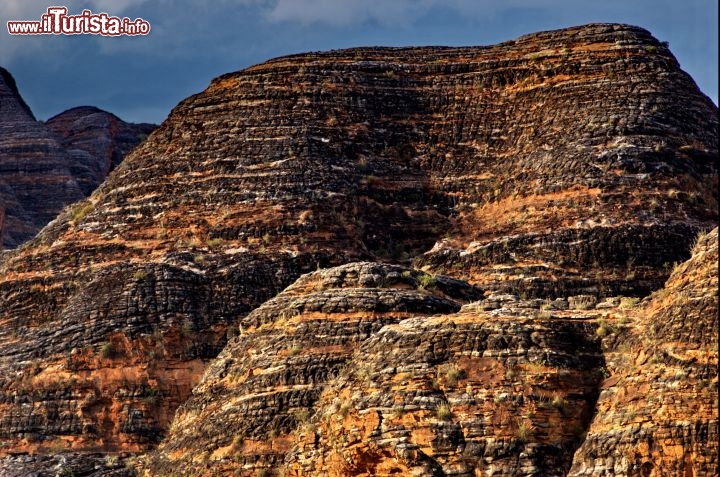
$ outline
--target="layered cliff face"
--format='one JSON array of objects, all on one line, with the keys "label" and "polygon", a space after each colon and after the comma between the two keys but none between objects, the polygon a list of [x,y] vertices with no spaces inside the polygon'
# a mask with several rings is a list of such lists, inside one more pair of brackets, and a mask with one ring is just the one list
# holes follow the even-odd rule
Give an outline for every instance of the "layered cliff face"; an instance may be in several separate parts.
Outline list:
[{"label": "layered cliff face", "polygon": [[514,475],[509,469],[564,475],[591,416],[604,363],[593,320],[609,311],[569,309],[568,301],[521,300],[511,295],[493,295],[478,303],[481,291],[462,282],[410,269],[361,262],[309,274],[240,321],[241,335],[231,342],[211,365],[190,399],[178,410],[166,441],[142,464],[146,475],[255,475],[273,470],[272,475],[419,475],[473,475],[474,470],[493,469],[494,475]]},{"label": "layered cliff face", "polygon": [[0,247],[13,247],[32,237],[43,226],[52,220],[65,205],[80,200],[83,196],[81,189],[69,169],[69,159],[66,152],[44,126],[36,121],[30,110],[20,96],[13,78],[5,69],[0,68]]},{"label": "layered cliff face", "polygon": [[624,338],[610,351],[622,356],[612,376],[603,383],[596,414],[585,441],[575,458],[570,476],[602,475],[615,476],[718,475],[718,231],[717,227],[710,233],[699,237],[690,260],[676,267],[664,288],[652,294],[635,316],[637,326],[632,335]]},{"label": "layered cliff face", "polygon": [[457,308],[477,295],[477,288],[422,272],[377,264],[352,264],[308,275],[242,320],[240,333],[210,366],[191,397],[178,411],[165,442],[140,463],[141,475],[427,476],[602,475],[716,475],[718,466],[717,357],[717,229],[700,237],[689,261],[676,267],[666,286],[639,304],[625,297],[594,303],[588,295],[554,300],[521,300],[512,295],[493,295]]},{"label": "layered cliff face", "polygon": [[[717,108],[697,89],[666,48],[644,30],[624,25],[592,25],[532,35],[492,47],[357,49],[286,57],[215,79],[206,90],[179,103],[165,123],[134,151],[90,198],[65,211],[33,241],[3,259],[0,271],[0,437],[4,453],[139,452],[163,445],[138,466],[148,474],[210,475],[214,472],[361,475],[415,472],[426,475],[566,473],[588,427],[604,375],[615,361],[606,333],[630,326],[618,312],[619,294],[640,296],[661,286],[676,261],[686,260],[695,234],[717,221]],[[366,259],[402,263],[413,268],[367,263],[341,265]],[[206,368],[235,334],[220,358]]]},{"label": "layered cliff face", "polygon": [[123,121],[113,114],[91,106],[73,108],[49,119],[45,124],[55,134],[61,144],[71,156],[71,171],[86,197],[91,194],[104,180],[110,171],[118,165],[128,153],[150,134],[158,126],[151,124],[136,124]]},{"label": "layered cliff face", "polygon": [[45,124],[36,121],[31,111],[21,97],[14,80],[7,70],[0,68],[0,248],[12,248],[31,238],[67,205],[78,201],[92,192],[115,166],[157,126],[147,124],[134,124],[126,123],[113,115],[93,107],[74,108],[52,118]]},{"label": "layered cliff face", "polygon": [[320,271],[304,276],[276,297],[255,310],[240,321],[241,335],[230,343],[207,370],[203,380],[176,415],[169,438],[150,467],[148,475],[159,475],[208,473],[218,475],[245,468],[249,474],[282,464],[297,432],[306,432],[305,427],[316,410],[321,390],[345,369],[353,354],[363,342],[388,324],[395,324],[406,318],[459,311],[461,303],[482,297],[481,291],[464,283],[444,277],[433,278],[433,287],[422,286],[430,275],[403,267],[369,263],[358,263]]}]

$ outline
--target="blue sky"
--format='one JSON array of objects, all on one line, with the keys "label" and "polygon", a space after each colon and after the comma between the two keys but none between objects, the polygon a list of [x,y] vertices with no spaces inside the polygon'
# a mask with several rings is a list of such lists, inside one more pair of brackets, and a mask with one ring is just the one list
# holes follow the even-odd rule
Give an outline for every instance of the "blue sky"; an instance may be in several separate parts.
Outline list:
[{"label": "blue sky", "polygon": [[[66,109],[81,105],[96,105],[130,121],[161,122],[180,100],[205,88],[212,78],[283,54],[358,46],[457,45],[488,45],[537,31],[595,22],[631,23],[649,29],[660,41],[668,41],[681,66],[695,79],[702,91],[718,103],[718,4],[716,0],[313,0],[217,0],[205,2],[186,0],[2,0],[0,7],[0,64],[15,76],[21,93],[39,119],[45,119]],[[39,20],[49,6],[65,5],[71,14],[80,14],[83,8],[131,19],[142,18],[152,24],[150,35],[134,37],[62,36],[10,36],[4,23],[15,20]]]}]

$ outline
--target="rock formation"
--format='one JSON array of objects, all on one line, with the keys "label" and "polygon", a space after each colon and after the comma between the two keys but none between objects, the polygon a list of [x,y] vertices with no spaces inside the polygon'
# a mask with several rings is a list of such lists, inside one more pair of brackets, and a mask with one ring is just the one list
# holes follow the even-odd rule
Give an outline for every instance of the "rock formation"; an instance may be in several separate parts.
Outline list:
[{"label": "rock formation", "polygon": [[[148,475],[277,475],[385,475],[415,472],[419,475],[559,475],[609,467],[605,434],[613,427],[594,416],[595,403],[622,415],[607,377],[635,371],[622,363],[619,338],[646,326],[624,311],[634,300],[663,286],[675,263],[688,259],[695,236],[717,222],[717,109],[680,68],[669,50],[642,28],[601,24],[535,34],[491,47],[365,48],[289,56],[216,78],[206,90],[181,102],[157,131],[131,154],[88,199],[65,211],[25,247],[3,257],[0,267],[0,451],[9,454],[0,466],[32,469],[39,461],[21,453],[39,454],[52,465],[90,466],[98,452],[113,456],[158,449],[127,464]],[[666,424],[642,432],[672,440],[680,414],[668,414]],[[681,456],[700,445],[701,431],[676,441]],[[699,475],[718,461],[716,456],[695,467]],[[659,459],[650,449],[641,458]]]},{"label": "rock formation", "polygon": [[153,465],[151,475],[176,473],[180,462],[184,465],[197,461],[206,463],[188,472],[194,476],[198,472],[219,475],[247,466],[255,472],[270,465],[282,464],[287,451],[293,443],[293,434],[308,422],[316,410],[316,403],[324,386],[338,376],[359,346],[386,325],[395,324],[406,318],[459,311],[461,303],[481,298],[482,292],[461,282],[444,277],[432,278],[432,286],[423,284],[431,277],[425,273],[397,266],[367,263],[356,263],[305,275],[275,298],[264,304],[240,321],[241,335],[230,343],[208,369],[203,380],[176,416],[168,442],[157,455],[171,457]]},{"label": "rock formation", "polygon": [[66,152],[44,126],[36,121],[32,113],[20,96],[14,80],[5,69],[0,68],[0,227],[0,246],[13,247],[32,237],[43,226],[52,220],[65,205],[81,199],[83,194],[69,169],[69,159]]},{"label": "rock formation", "polygon": [[620,357],[611,377],[603,383],[596,415],[570,472],[571,476],[606,475],[620,476],[643,475],[718,475],[718,228],[710,233],[699,237],[690,260],[676,267],[664,288],[652,294],[633,318],[638,323],[633,333],[618,342],[609,352]]},{"label": "rock formation", "polygon": [[[493,295],[479,302],[481,291],[458,281],[414,270],[361,262],[309,274],[241,320],[241,335],[230,343],[208,369],[190,399],[178,410],[167,440],[150,457],[146,475],[224,475],[238,471],[243,475],[254,475],[268,468],[294,475],[442,475],[453,469],[457,475],[470,475],[474,469],[520,467],[530,472],[566,471],[582,433],[590,420],[604,363],[592,320],[600,315],[599,310],[540,312],[541,300],[523,301],[512,295]],[[568,308],[567,301],[559,300],[546,308]]]},{"label": "rock formation", "polygon": [[45,124],[38,122],[20,95],[14,79],[6,69],[0,69],[0,248],[13,248],[32,237],[67,205],[80,200],[91,193],[120,161],[157,126],[126,123],[113,115],[93,107],[74,108],[52,118]]},{"label": "rock formation", "polygon": [[46,125],[54,133],[71,157],[71,172],[86,196],[90,195],[103,181],[110,171],[117,167],[126,155],[152,132],[158,126],[151,124],[143,124],[126,123],[114,115],[95,107],[85,106],[70,109],[47,120]]},{"label": "rock formation", "polygon": [[718,469],[717,416],[717,231],[700,237],[689,261],[677,266],[666,286],[639,304],[629,297],[593,302],[590,295],[551,300],[522,300],[512,295],[491,295],[461,307],[434,304],[439,297],[468,302],[480,292],[456,281],[412,270],[367,263],[347,265],[306,275],[241,321],[241,332],[210,366],[191,397],[177,412],[168,437],[141,465],[145,475],[378,475],[715,475]]}]

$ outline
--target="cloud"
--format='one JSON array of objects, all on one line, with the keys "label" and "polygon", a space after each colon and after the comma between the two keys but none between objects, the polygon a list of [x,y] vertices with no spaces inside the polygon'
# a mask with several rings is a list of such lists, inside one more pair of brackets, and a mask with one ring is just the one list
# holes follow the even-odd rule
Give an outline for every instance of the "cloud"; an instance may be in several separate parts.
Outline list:
[{"label": "cloud", "polygon": [[[14,57],[36,52],[41,49],[63,49],[67,43],[54,38],[11,37],[5,28],[5,22],[12,20],[39,20],[49,5],[57,4],[66,6],[71,14],[77,14],[87,7],[96,13],[105,12],[111,15],[138,15],[148,20],[145,15],[162,10],[162,14],[152,18],[153,38],[146,40],[163,49],[173,48],[179,41],[175,32],[193,25],[206,26],[208,31],[201,33],[195,28],[195,35],[213,36],[212,24],[206,24],[216,15],[225,12],[231,16],[240,11],[270,24],[295,24],[302,27],[315,26],[325,26],[333,28],[358,27],[371,23],[387,27],[407,28],[418,22],[423,16],[430,15],[434,9],[454,12],[467,17],[490,18],[499,12],[515,8],[529,8],[560,12],[577,9],[576,0],[505,0],[501,3],[494,0],[215,0],[211,5],[190,0],[64,0],[55,2],[42,0],[0,0],[0,63],[6,63]],[[96,38],[101,52],[106,54],[124,51],[139,51],[147,42],[131,42]],[[615,8],[627,0],[608,0],[587,8]],[[655,0],[660,5],[674,0]]]},{"label": "cloud", "polygon": [[454,10],[459,13],[475,16],[491,15],[501,10],[519,7],[532,7],[555,8],[575,5],[576,0],[545,0],[541,2],[534,0],[506,0],[499,2],[492,0],[367,0],[363,1],[353,0],[238,0],[247,3],[264,6],[266,18],[271,21],[282,22],[294,22],[306,25],[315,23],[333,26],[344,26],[375,22],[386,26],[395,25],[409,25],[430,12],[433,8]]},{"label": "cloud", "polygon": [[150,2],[150,0],[60,0],[56,1],[40,0],[3,0],[0,4],[0,18],[5,22],[9,20],[35,20],[51,6],[56,5],[66,6],[70,14],[80,13],[85,7],[96,13],[105,12],[111,15],[118,15],[126,11],[131,8]]},{"label": "cloud", "polygon": [[90,0],[87,2],[91,5],[91,10],[96,13],[105,12],[111,15],[119,15],[125,12],[129,9],[146,3],[150,0]]},{"label": "cloud", "polygon": [[602,2],[580,2],[574,0],[477,0],[220,0],[221,3],[259,7],[265,19],[271,22],[286,22],[304,25],[318,24],[341,27],[373,22],[386,26],[399,25],[410,25],[434,9],[442,9],[477,18],[492,16],[500,12],[522,9],[543,10],[560,14],[569,11],[591,10],[597,12],[608,12],[630,10],[638,6],[651,11],[686,10],[702,8],[702,3],[707,0],[687,0],[681,4],[674,0],[661,0],[634,2],[623,0],[606,0]]},{"label": "cloud", "polygon": [[[69,14],[79,14],[84,9],[89,9],[95,13],[105,12],[113,16],[120,16],[130,9],[150,2],[152,0],[68,0],[48,1],[26,0],[1,0],[0,5],[0,65],[19,55],[26,55],[31,52],[50,49],[54,51],[63,48],[63,43],[49,40],[41,36],[17,36],[11,35],[7,32],[6,23],[10,21],[39,21],[42,14],[46,13],[48,6],[61,5],[67,7]],[[171,3],[176,0],[166,0]]]},{"label": "cloud", "polygon": [[303,0],[299,1],[285,0],[277,0],[266,12],[266,17],[271,21],[281,21],[296,22],[303,24],[319,23],[339,26],[362,23],[370,21],[386,25],[399,24],[410,24],[429,10],[435,4],[440,3],[435,0],[420,0],[416,1],[404,0],[368,0],[361,2],[349,0]]},{"label": "cloud", "polygon": [[123,13],[129,9],[150,2],[150,0],[68,0],[54,1],[12,0],[3,0],[0,4],[0,19],[3,23],[14,20],[39,20],[41,14],[45,13],[49,6],[60,5],[67,7],[70,14],[78,14],[84,9],[89,9],[96,13],[105,12],[111,15],[118,15]]}]

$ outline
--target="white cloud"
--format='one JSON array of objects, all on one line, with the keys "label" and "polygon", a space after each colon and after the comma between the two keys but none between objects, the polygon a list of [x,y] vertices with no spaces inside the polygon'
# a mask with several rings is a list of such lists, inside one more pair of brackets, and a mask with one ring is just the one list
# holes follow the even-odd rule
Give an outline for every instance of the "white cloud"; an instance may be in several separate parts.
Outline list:
[{"label": "white cloud", "polygon": [[[239,7],[249,7],[246,13],[257,16],[258,20],[274,24],[298,24],[302,26],[328,26],[338,28],[374,23],[387,27],[410,27],[426,15],[431,15],[434,9],[456,12],[463,16],[491,21],[496,14],[513,9],[542,9],[546,16],[556,13],[558,18],[566,18],[569,25],[576,17],[567,17],[567,12],[590,11],[595,12],[579,18],[578,24],[586,18],[615,18],[599,13],[621,11],[639,7],[626,0],[606,0],[602,2],[575,0],[323,0],[216,0],[211,3],[186,0],[44,0],[0,0],[0,65],[18,55],[32,54],[49,44],[54,48],[65,43],[51,39],[42,40],[29,37],[11,38],[4,27],[7,20],[38,20],[47,7],[53,3],[66,6],[70,13],[80,13],[84,7],[97,13],[104,12],[113,15],[124,15],[133,8],[136,15],[142,16],[143,6],[157,10],[157,4],[162,5],[163,17],[152,19],[152,37],[141,42],[119,41],[114,38],[97,38],[101,53],[116,53],[122,51],[147,51],[147,46],[152,43],[152,50],[169,54],[173,51],[182,51],[187,40],[195,42],[215,34],[211,23],[212,13],[237,11]],[[687,0],[682,5],[673,0],[654,0],[654,11],[666,11],[670,8],[697,8],[696,4],[705,0]],[[184,38],[176,32],[186,30],[190,24],[193,28],[195,39]]]},{"label": "white cloud", "polygon": [[556,12],[559,16],[568,11],[579,12],[591,10],[598,12],[619,12],[631,10],[635,8],[650,8],[654,11],[666,11],[671,9],[692,10],[702,8],[702,3],[707,0],[686,0],[680,3],[675,0],[644,0],[636,3],[625,0],[607,0],[600,2],[589,0],[403,0],[220,0],[220,3],[228,3],[260,6],[267,20],[278,22],[293,22],[305,25],[312,24],[323,24],[333,26],[355,25],[370,21],[378,22],[385,25],[410,24],[435,8],[453,10],[461,14],[476,17],[490,16],[500,12],[515,9],[529,9],[544,10],[549,13]]},{"label": "white cloud", "polygon": [[[67,7],[70,14],[77,14],[87,7],[96,13],[105,12],[111,15],[123,15],[132,8],[141,15],[143,5],[154,5],[161,3],[166,14],[162,21],[169,26],[184,23],[184,16],[193,16],[200,24],[209,11],[230,10],[239,6],[256,7],[261,19],[273,23],[296,23],[302,25],[321,25],[341,27],[373,22],[386,26],[409,26],[433,8],[444,8],[457,11],[464,15],[487,15],[501,9],[528,6],[558,7],[574,5],[577,0],[506,0],[499,2],[492,0],[216,0],[210,4],[187,0],[0,0],[0,63],[6,62],[14,56],[34,52],[44,44],[57,42],[40,40],[29,37],[11,38],[5,27],[6,21],[19,20],[38,20],[50,5],[62,5]],[[128,49],[128,45],[107,45],[102,49],[107,52]],[[153,24],[154,35],[161,33]],[[610,3],[621,0],[605,0]]]}]

